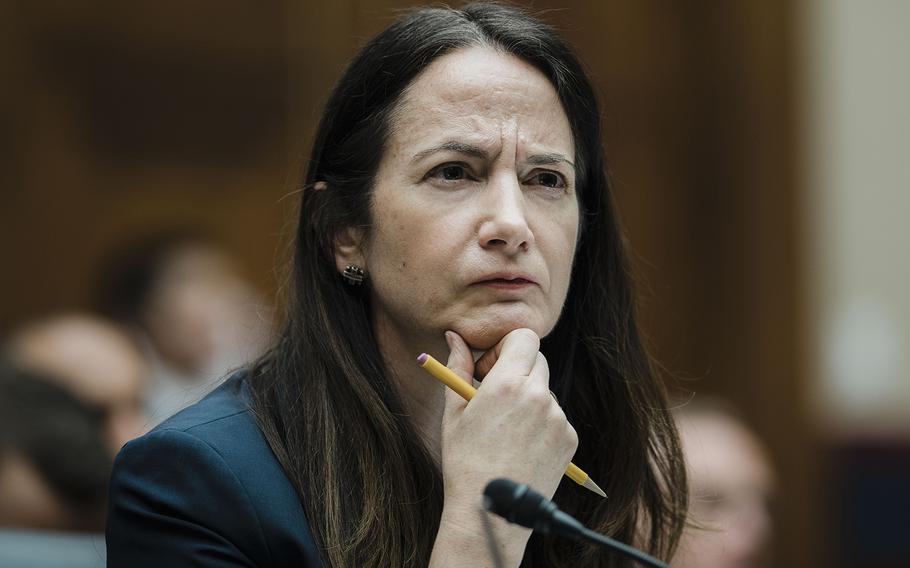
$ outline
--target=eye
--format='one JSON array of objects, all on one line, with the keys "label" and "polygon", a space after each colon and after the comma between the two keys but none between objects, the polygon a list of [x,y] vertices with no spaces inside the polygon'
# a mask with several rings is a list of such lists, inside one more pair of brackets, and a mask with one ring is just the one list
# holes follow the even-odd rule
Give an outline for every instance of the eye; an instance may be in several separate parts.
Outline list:
[{"label": "eye", "polygon": [[464,180],[473,179],[464,164],[454,163],[447,163],[436,167],[429,172],[426,177],[444,182],[455,182]]},{"label": "eye", "polygon": [[540,171],[533,174],[526,183],[533,185],[539,185],[544,187],[557,189],[568,187],[565,178],[560,173],[552,171]]}]

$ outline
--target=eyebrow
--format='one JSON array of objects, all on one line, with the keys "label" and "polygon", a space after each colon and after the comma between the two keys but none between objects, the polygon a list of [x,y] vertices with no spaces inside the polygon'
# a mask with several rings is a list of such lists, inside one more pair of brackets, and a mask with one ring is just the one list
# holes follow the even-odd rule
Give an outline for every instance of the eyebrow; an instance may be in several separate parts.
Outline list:
[{"label": "eyebrow", "polygon": [[[456,141],[447,141],[441,144],[421,151],[414,155],[412,159],[412,163],[416,162],[432,154],[445,151],[450,151],[482,159],[488,159],[489,155],[486,151],[479,147],[474,145]],[[552,165],[562,163],[566,163],[574,169],[574,163],[567,159],[564,155],[557,153],[544,153],[542,154],[536,154],[528,157],[528,162],[535,165]]]},{"label": "eyebrow", "polygon": [[546,153],[542,154],[537,154],[528,157],[528,162],[535,165],[552,165],[560,163],[566,163],[574,169],[575,165],[563,155],[558,153]]},{"label": "eyebrow", "polygon": [[447,141],[439,145],[421,151],[414,155],[412,162],[416,162],[428,156],[438,152],[449,151],[467,155],[473,157],[484,159],[488,159],[488,153],[480,147],[456,141]]}]

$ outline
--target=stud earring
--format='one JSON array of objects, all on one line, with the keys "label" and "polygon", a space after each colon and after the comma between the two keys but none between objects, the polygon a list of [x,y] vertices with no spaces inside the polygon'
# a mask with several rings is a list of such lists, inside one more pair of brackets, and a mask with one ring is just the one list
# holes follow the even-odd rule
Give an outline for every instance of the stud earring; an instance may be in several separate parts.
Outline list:
[{"label": "stud earring", "polygon": [[355,265],[348,265],[341,274],[344,281],[348,286],[357,287],[362,285],[365,277],[365,273],[363,269]]}]

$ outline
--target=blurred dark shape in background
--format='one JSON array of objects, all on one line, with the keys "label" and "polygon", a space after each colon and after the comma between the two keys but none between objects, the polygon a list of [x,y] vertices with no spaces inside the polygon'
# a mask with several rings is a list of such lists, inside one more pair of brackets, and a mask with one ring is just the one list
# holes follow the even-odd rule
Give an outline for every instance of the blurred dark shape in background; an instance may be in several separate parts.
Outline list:
[{"label": "blurred dark shape in background", "polygon": [[681,404],[673,410],[680,434],[687,466],[689,490],[689,525],[684,532],[678,552],[672,563],[675,568],[768,568],[775,565],[772,548],[773,520],[770,506],[776,483],[775,475],[763,444],[729,403],[720,399],[696,396],[691,401]]},{"label": "blurred dark shape in background", "polygon": [[[122,329],[114,324],[96,316],[80,313],[72,313],[52,316],[30,322],[17,330],[9,337],[4,346],[5,355],[20,366],[44,374],[76,398],[100,418],[111,459],[127,441],[144,433],[148,428],[148,421],[142,409],[142,400],[148,373],[148,368],[141,353]],[[45,412],[43,408],[37,407],[34,412]]]},{"label": "blurred dark shape in background", "polygon": [[6,361],[0,361],[0,527],[79,532],[99,532],[103,530],[107,486],[112,457],[105,442],[102,421],[98,415],[59,385],[60,380],[15,366]]},{"label": "blurred dark shape in background", "polygon": [[825,460],[830,475],[822,481],[826,496],[836,505],[832,507],[832,516],[827,522],[832,528],[831,543],[837,557],[836,567],[905,568],[910,565],[908,538],[910,503],[910,442],[900,437],[883,437],[875,440],[854,439],[832,444],[826,453]]},{"label": "blurred dark shape in background", "polygon": [[202,397],[219,383],[232,368],[243,365],[258,356],[265,345],[271,316],[256,290],[241,274],[236,259],[212,238],[192,229],[162,230],[125,243],[110,252],[98,270],[94,304],[98,311],[127,329],[143,353],[150,370],[148,385],[144,393],[145,409],[154,425]]}]

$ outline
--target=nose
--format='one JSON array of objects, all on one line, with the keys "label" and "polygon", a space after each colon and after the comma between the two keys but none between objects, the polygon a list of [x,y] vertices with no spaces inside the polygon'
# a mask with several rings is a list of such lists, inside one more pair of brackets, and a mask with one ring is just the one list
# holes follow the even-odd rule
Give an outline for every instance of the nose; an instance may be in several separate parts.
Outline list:
[{"label": "nose", "polygon": [[509,255],[527,251],[534,242],[534,236],[528,222],[525,199],[520,183],[514,173],[503,172],[503,174],[491,179],[483,192],[484,196],[481,201],[482,219],[479,230],[479,239],[481,247],[485,249],[498,249]]}]

